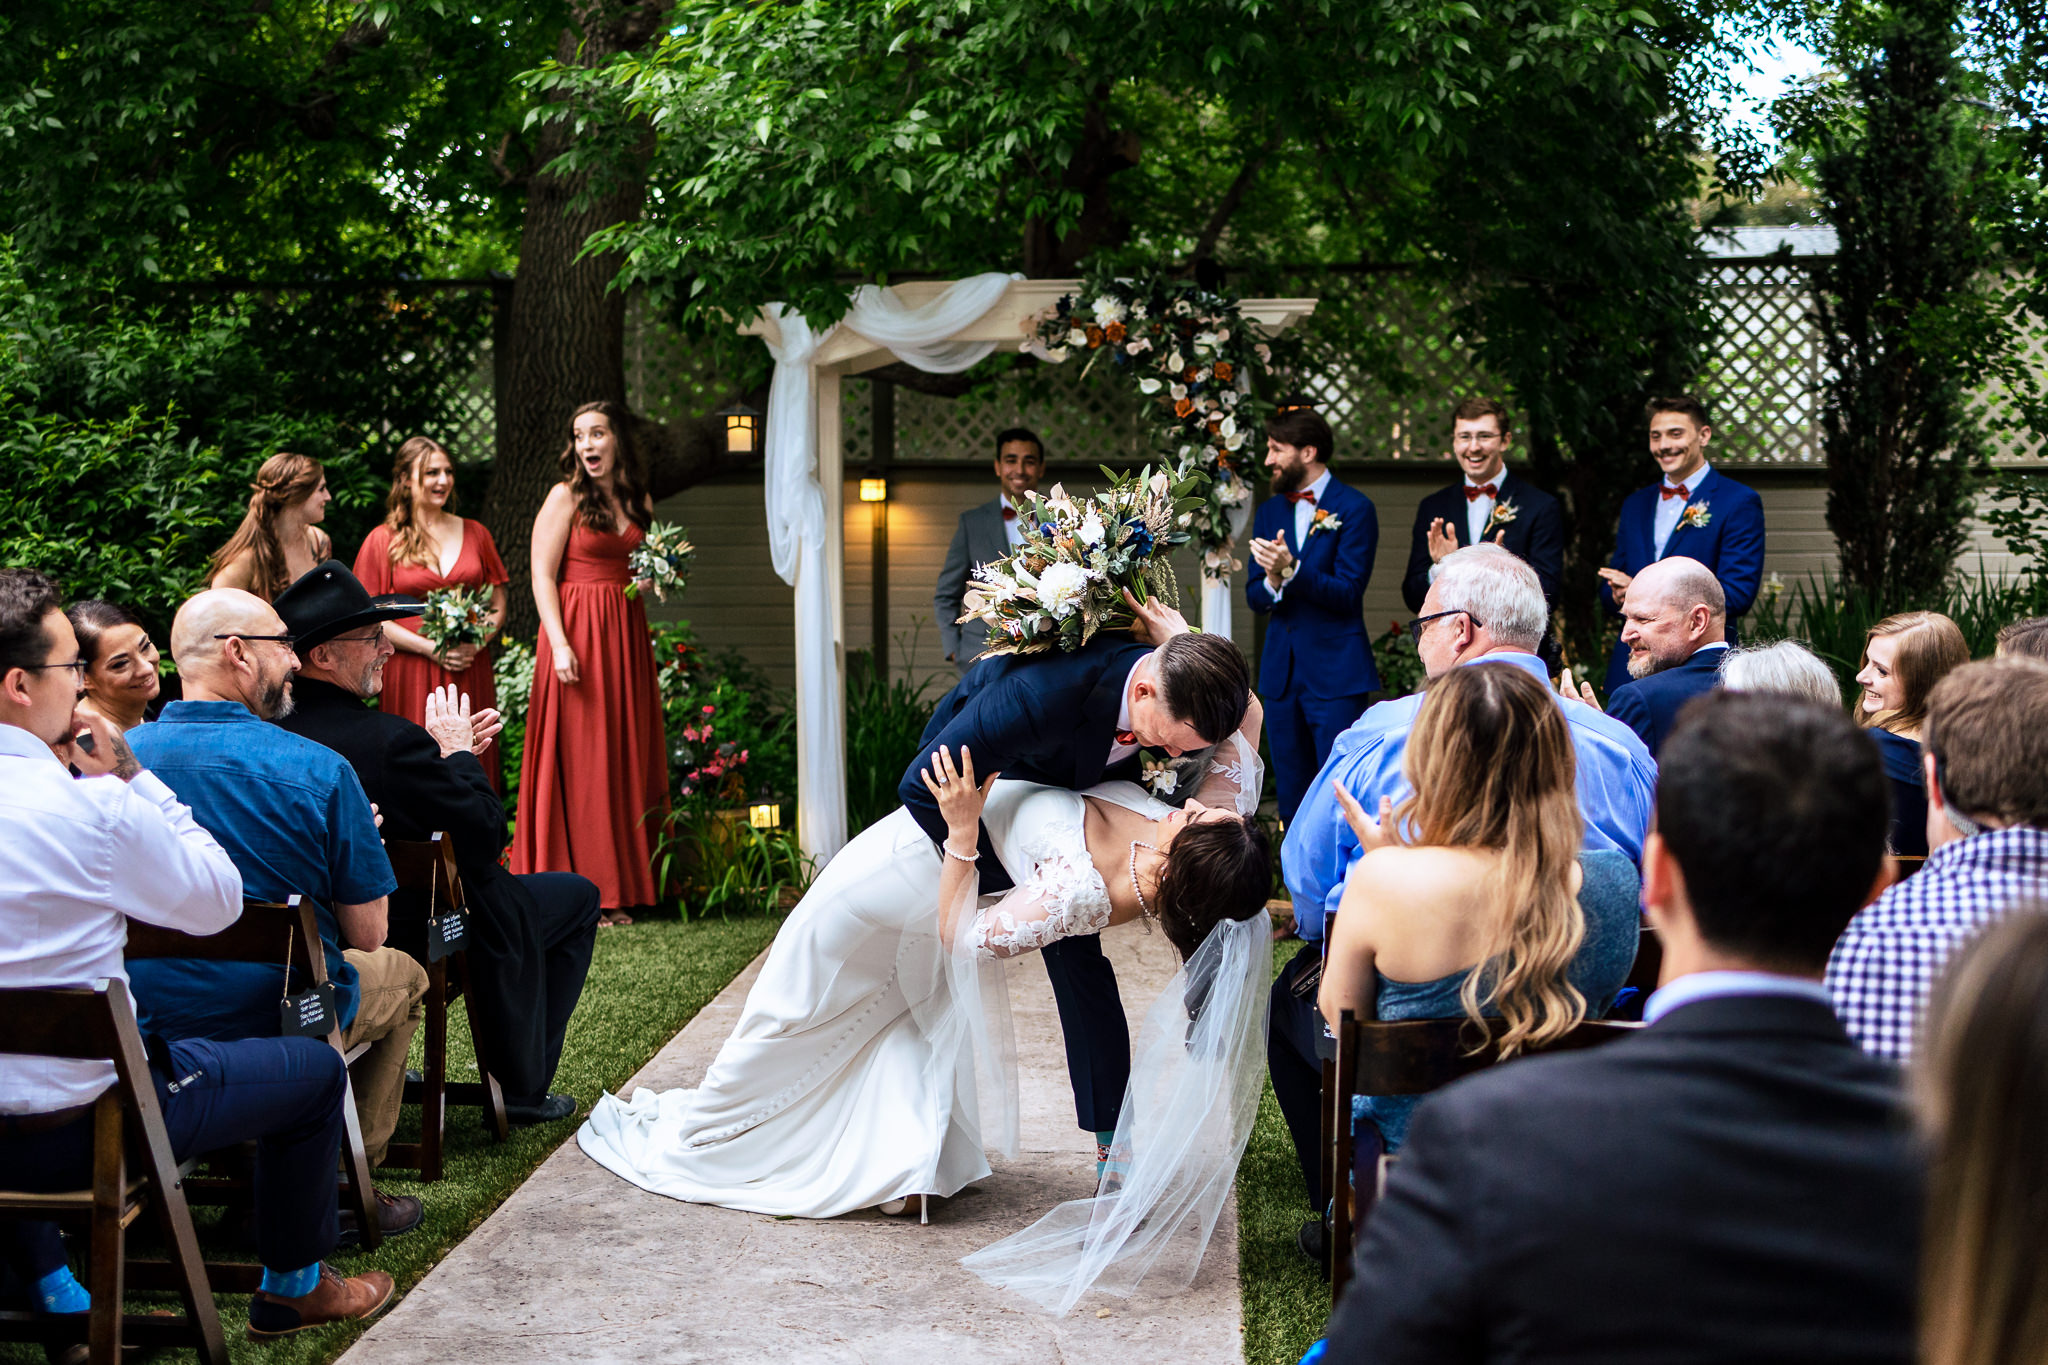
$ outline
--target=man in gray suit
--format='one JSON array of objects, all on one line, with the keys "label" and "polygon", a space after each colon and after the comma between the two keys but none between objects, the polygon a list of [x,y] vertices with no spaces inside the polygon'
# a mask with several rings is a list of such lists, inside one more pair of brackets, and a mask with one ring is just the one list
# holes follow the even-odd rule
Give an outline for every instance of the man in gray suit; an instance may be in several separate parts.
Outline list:
[{"label": "man in gray suit", "polygon": [[957,625],[969,576],[974,568],[1009,553],[1022,539],[1015,516],[1026,495],[1036,490],[1044,471],[1045,457],[1042,442],[1031,430],[1016,426],[997,433],[994,471],[1002,487],[998,497],[962,513],[936,586],[934,607],[947,657],[962,675],[981,648],[980,629]]}]

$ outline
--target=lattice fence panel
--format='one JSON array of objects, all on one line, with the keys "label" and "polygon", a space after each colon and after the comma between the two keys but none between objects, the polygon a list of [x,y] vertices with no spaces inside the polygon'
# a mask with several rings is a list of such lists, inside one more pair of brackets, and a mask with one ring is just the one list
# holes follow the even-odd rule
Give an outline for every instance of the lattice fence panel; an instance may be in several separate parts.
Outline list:
[{"label": "lattice fence panel", "polygon": [[[1038,384],[1005,377],[955,400],[898,387],[895,400],[896,430],[895,459],[900,463],[993,459],[995,433],[1011,426],[1029,427],[1043,439],[1050,462],[1059,467],[1092,470],[1098,465],[1126,466],[1146,459],[1152,451],[1136,393],[1125,386],[1093,376],[1081,380],[1078,363],[1054,368]],[[852,382],[842,387],[842,429],[848,471],[863,468],[872,458],[871,385]]]},{"label": "lattice fence panel", "polygon": [[1720,333],[1716,355],[1702,373],[1696,388],[1708,398],[1714,421],[1712,456],[1718,463],[1814,463],[1824,461],[1819,438],[1820,384],[1824,374],[1823,348],[1806,268],[1792,265],[1744,263],[1713,268]]}]

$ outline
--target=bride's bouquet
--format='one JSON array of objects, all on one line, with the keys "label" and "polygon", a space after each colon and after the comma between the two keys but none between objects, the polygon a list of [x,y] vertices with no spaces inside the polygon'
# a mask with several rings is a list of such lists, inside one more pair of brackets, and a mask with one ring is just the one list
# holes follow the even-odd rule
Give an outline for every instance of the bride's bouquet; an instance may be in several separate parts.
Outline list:
[{"label": "bride's bouquet", "polygon": [[457,588],[433,589],[426,594],[418,632],[433,645],[436,653],[441,654],[458,645],[483,646],[491,636],[491,591],[486,588]]},{"label": "bride's bouquet", "polygon": [[1134,478],[1105,471],[1111,486],[1090,498],[1074,499],[1056,484],[1047,497],[1032,493],[1018,513],[1023,542],[1008,555],[978,567],[969,583],[960,623],[978,619],[988,626],[988,654],[1078,650],[1102,629],[1131,625],[1132,615],[1122,596],[1125,588],[1144,601],[1155,591],[1171,597],[1176,590],[1167,555],[1191,538],[1194,513],[1205,504],[1203,490],[1187,477],[1178,480],[1149,468]]},{"label": "bride's bouquet", "polygon": [[628,566],[635,583],[627,587],[627,596],[638,596],[637,582],[643,580],[650,583],[658,599],[665,602],[667,589],[673,588],[680,593],[686,587],[688,571],[696,553],[683,528],[655,521],[647,530],[641,542],[629,555]]}]

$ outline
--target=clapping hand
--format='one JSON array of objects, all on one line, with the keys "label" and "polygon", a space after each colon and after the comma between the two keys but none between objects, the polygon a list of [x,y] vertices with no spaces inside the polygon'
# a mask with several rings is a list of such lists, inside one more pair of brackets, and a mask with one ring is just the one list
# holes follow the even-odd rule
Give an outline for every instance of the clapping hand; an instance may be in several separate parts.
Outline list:
[{"label": "clapping hand", "polygon": [[1434,518],[1427,532],[1427,548],[1432,563],[1438,562],[1459,548],[1455,531],[1444,518]]},{"label": "clapping hand", "polygon": [[440,746],[444,758],[459,752],[468,752],[482,757],[503,725],[501,715],[494,709],[488,708],[471,714],[469,694],[459,692],[452,683],[432,689],[426,701],[424,726]]},{"label": "clapping hand", "polygon": [[1294,557],[1281,536],[1277,534],[1270,541],[1253,537],[1247,544],[1254,560],[1265,573],[1269,583],[1276,588],[1285,582],[1289,570],[1294,564]]},{"label": "clapping hand", "polygon": [[1393,801],[1391,796],[1383,796],[1380,801],[1377,821],[1369,817],[1360,803],[1339,781],[1332,780],[1331,788],[1343,811],[1347,822],[1359,840],[1364,852],[1369,853],[1395,842],[1391,831],[1393,820]]},{"label": "clapping hand", "polygon": [[1625,608],[1625,599],[1628,588],[1632,582],[1632,575],[1609,567],[1602,567],[1597,570],[1598,576],[1607,583],[1616,609],[1621,610]]},{"label": "clapping hand", "polygon": [[1559,682],[1559,692],[1563,697],[1580,701],[1597,709],[1601,709],[1596,695],[1589,682],[1575,680],[1571,669],[1567,667],[1562,671]]},{"label": "clapping hand", "polygon": [[1183,614],[1160,597],[1154,596],[1141,603],[1127,587],[1123,592],[1124,600],[1133,613],[1132,635],[1139,640],[1156,646],[1179,634],[1190,633],[1190,628]]},{"label": "clapping hand", "polygon": [[970,848],[978,846],[980,817],[991,787],[999,774],[992,773],[977,785],[970,751],[963,746],[957,768],[948,747],[942,746],[933,753],[931,765],[919,774],[934,796],[948,827],[948,844],[956,848],[963,844]]}]

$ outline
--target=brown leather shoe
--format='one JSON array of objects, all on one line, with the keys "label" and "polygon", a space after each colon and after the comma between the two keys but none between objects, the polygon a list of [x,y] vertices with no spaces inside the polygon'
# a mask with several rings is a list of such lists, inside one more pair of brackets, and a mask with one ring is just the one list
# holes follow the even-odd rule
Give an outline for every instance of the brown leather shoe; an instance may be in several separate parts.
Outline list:
[{"label": "brown leather shoe", "polygon": [[[381,1234],[386,1237],[401,1235],[418,1227],[424,1218],[423,1203],[416,1197],[388,1195],[379,1189],[373,1189],[374,1201]],[[358,1247],[361,1240],[356,1211],[352,1208],[341,1208],[338,1219],[338,1247],[345,1249]]]},{"label": "brown leather shoe", "polygon": [[394,1287],[391,1275],[377,1270],[345,1279],[323,1263],[317,1285],[309,1294],[291,1299],[259,1291],[251,1297],[247,1338],[253,1341],[273,1339],[332,1322],[370,1318],[386,1307],[392,1298]]}]

